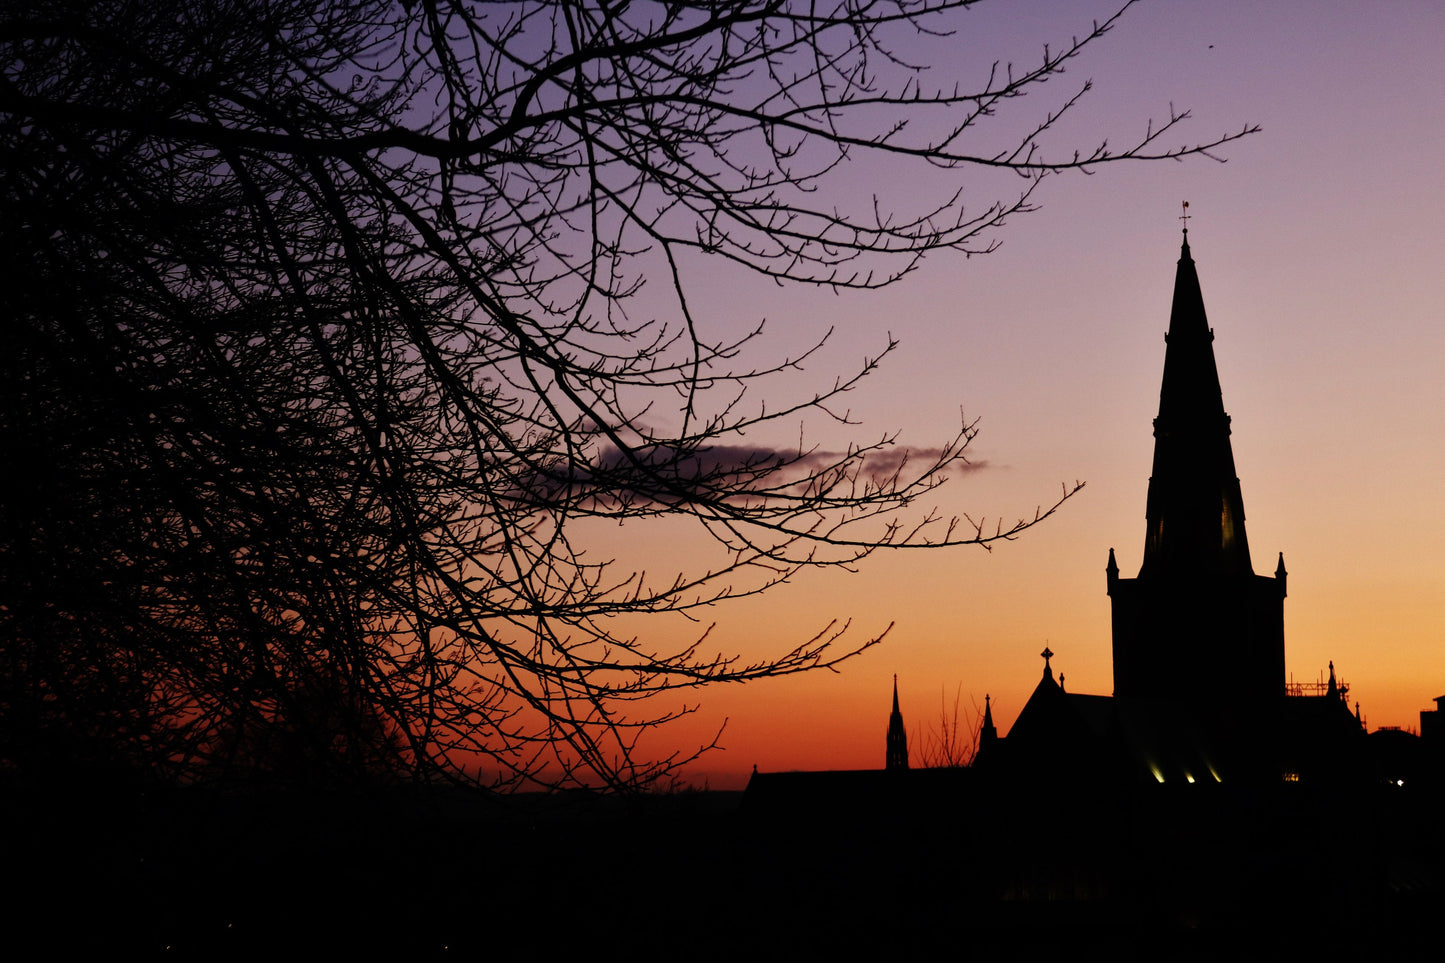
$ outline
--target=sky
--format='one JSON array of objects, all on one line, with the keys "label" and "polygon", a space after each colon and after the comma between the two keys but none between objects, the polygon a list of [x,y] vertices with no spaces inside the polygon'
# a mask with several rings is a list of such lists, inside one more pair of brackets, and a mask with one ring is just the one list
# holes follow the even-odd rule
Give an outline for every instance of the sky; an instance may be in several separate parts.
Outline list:
[{"label": "sky", "polygon": [[[1285,633],[1287,674],[1295,681],[1320,680],[1331,660],[1370,726],[1412,726],[1445,690],[1445,378],[1445,278],[1433,250],[1445,219],[1445,88],[1440,73],[1445,11],[1435,0],[1359,5],[1325,0],[1270,3],[1155,0],[1135,8],[1025,114],[1089,79],[1094,85],[1063,132],[1087,148],[1106,134],[1116,144],[1177,109],[1192,117],[1167,143],[1206,140],[1256,124],[1262,131],[1219,151],[1227,161],[1129,162],[1047,180],[1036,195],[1040,210],[1009,220],[994,254],[966,259],[943,252],[885,291],[840,296],[715,273],[691,279],[706,322],[726,331],[767,318],[771,350],[784,351],[832,326],[830,346],[799,375],[799,390],[827,384],[895,336],[901,345],[848,401],[862,440],[897,429],[903,444],[925,449],[949,439],[964,413],[980,419],[972,471],[954,476],[929,505],[1009,522],[1055,500],[1062,485],[1086,484],[1053,518],[1006,545],[872,556],[854,572],[810,572],[754,601],[719,608],[708,645],[755,660],[785,651],[838,619],[859,644],[887,630],[886,640],[832,671],[697,691],[694,714],[651,737],[653,750],[690,749],[723,727],[721,746],[686,771],[693,785],[740,789],[750,771],[881,767],[894,673],[916,763],[954,708],[967,727],[991,694],[995,721],[1005,733],[1039,678],[1045,645],[1072,692],[1108,694],[1113,686],[1104,566],[1112,546],[1127,577],[1142,561],[1145,500],[1183,201],[1190,201],[1190,240],[1211,324],[1256,573],[1272,573],[1281,550],[1290,574]],[[962,33],[918,55],[1026,63],[1108,15],[1110,4],[1042,1],[987,4],[969,14]],[[965,192],[998,187],[964,170],[955,174]],[[1198,672],[1228,673],[1201,651]]]}]

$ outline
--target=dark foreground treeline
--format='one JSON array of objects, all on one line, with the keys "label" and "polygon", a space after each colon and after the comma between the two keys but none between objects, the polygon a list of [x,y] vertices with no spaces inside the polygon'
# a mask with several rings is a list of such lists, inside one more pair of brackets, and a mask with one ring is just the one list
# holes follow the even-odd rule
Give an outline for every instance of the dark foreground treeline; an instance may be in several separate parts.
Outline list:
[{"label": "dark foreground treeline", "polygon": [[401,954],[396,958],[845,958],[884,953],[903,958],[989,954],[989,959],[1031,959],[1085,951],[1115,959],[1242,959],[1355,951],[1360,959],[1433,957],[1445,903],[1445,854],[1437,799],[1399,791],[1236,793],[1212,786],[1188,792],[1079,793],[1063,787],[995,789],[984,802],[946,786],[915,786],[900,792],[734,794],[680,793],[630,801],[579,796],[490,799],[455,791],[239,792],[71,787],[62,793],[5,786],[6,929],[14,946],[131,948],[225,959],[276,950]]}]

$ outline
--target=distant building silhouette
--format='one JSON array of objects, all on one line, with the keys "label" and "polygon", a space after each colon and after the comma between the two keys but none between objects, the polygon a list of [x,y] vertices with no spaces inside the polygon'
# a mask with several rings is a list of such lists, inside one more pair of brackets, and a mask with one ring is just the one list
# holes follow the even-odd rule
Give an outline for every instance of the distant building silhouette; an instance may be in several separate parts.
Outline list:
[{"label": "distant building silhouette", "polygon": [[906,732],[899,706],[896,673],[893,679],[893,699],[887,734],[885,770],[907,770],[909,766],[908,752]]},{"label": "distant building silhouette", "polygon": [[1006,738],[981,748],[979,763],[1042,774],[1191,782],[1329,779],[1358,767],[1363,730],[1331,668],[1328,685],[1288,687],[1285,676],[1283,613],[1287,577],[1282,552],[1272,577],[1252,571],[1240,481],[1236,472],[1209,324],[1186,230],[1176,273],[1146,509],[1146,533],[1142,565],[1136,578],[1123,578],[1111,547],[1105,574],[1112,607],[1114,696],[1068,694],[1054,677],[1047,648],[1043,676]]},{"label": "distant building silhouette", "polygon": [[1436,706],[1435,710],[1421,710],[1419,734],[1421,738],[1445,741],[1445,694],[1434,699]]},{"label": "distant building silhouette", "polygon": [[[1280,552],[1272,576],[1253,572],[1243,501],[1201,287],[1185,229],[1176,271],[1147,500],[1143,559],[1136,577],[1122,578],[1115,550],[1110,547],[1105,573],[1111,603],[1114,691],[1110,696],[1068,692],[1046,646],[1042,675],[1006,736],[998,735],[988,695],[968,786],[998,788],[1038,779],[1110,787],[1153,784],[1316,785],[1402,784],[1431,772],[1426,784],[1438,784],[1445,769],[1445,696],[1421,716],[1421,738],[1399,730],[1366,738],[1357,703],[1351,712],[1349,689],[1330,662],[1328,682],[1292,683],[1286,681],[1283,613],[1288,574]],[[883,785],[857,773],[755,775],[749,793],[809,793],[812,777],[826,777],[831,793],[855,781],[860,798],[877,799]],[[895,677],[885,765],[886,770],[908,770],[907,748]],[[911,799],[946,784],[916,770]]]},{"label": "distant building silhouette", "polygon": [[[999,735],[987,694],[972,766],[909,769],[895,676],[885,770],[757,773],[750,779],[741,810],[760,827],[805,823],[813,828],[783,861],[785,868],[886,890],[911,908],[926,893],[947,892],[950,914],[963,913],[978,932],[1115,933],[1136,941],[1141,919],[1190,934],[1205,926],[1234,935],[1311,918],[1316,932],[1366,932],[1368,946],[1404,931],[1435,952],[1445,899],[1445,835],[1440,804],[1445,788],[1445,695],[1421,715],[1420,736],[1395,728],[1368,734],[1333,663],[1319,682],[1287,682],[1282,615],[1288,577],[1280,554],[1273,576],[1254,574],[1212,341],[1186,233],[1176,275],[1148,496],[1143,560],[1135,578],[1122,578],[1115,550],[1109,550],[1105,584],[1111,600],[1115,692],[1100,696],[1067,691],[1053,650],[1044,647],[1042,674],[1006,736]],[[1149,955],[1169,956],[1171,947],[1160,943]]]}]

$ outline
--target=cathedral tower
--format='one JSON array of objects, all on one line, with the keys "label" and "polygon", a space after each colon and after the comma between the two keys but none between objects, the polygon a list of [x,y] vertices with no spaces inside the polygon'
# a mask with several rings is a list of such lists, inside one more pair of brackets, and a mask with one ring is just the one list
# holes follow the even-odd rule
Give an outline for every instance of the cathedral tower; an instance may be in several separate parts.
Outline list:
[{"label": "cathedral tower", "polygon": [[1155,448],[1146,509],[1146,535],[1142,565],[1136,579],[1121,578],[1112,548],[1106,570],[1112,613],[1115,696],[1195,702],[1215,707],[1219,716],[1241,725],[1284,695],[1283,604],[1286,580],[1282,554],[1274,577],[1255,575],[1251,563],[1240,483],[1236,473],[1230,439],[1230,419],[1224,408],[1208,322],[1186,228],[1175,281],[1158,415],[1154,422]]}]

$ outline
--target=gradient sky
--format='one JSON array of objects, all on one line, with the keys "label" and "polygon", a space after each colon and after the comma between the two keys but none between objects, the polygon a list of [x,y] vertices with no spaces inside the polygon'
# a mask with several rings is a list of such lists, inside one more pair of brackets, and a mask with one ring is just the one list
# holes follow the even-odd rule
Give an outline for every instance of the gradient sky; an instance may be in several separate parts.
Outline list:
[{"label": "gradient sky", "polygon": [[[693,745],[727,720],[723,746],[689,771],[695,783],[735,789],[752,769],[881,768],[893,672],[916,760],[957,692],[967,722],[991,692],[998,726],[1006,731],[1037,681],[1047,644],[1071,691],[1108,694],[1113,686],[1104,566],[1112,545],[1125,575],[1134,575],[1142,558],[1145,498],[1183,200],[1191,202],[1190,242],[1203,287],[1242,486],[1255,571],[1269,574],[1282,550],[1290,575],[1285,607],[1287,672],[1297,681],[1318,680],[1332,659],[1370,726],[1411,726],[1445,689],[1445,378],[1444,276],[1434,250],[1445,218],[1444,10],[1436,0],[1361,5],[1323,0],[1272,3],[1159,0],[1138,6],[1046,95],[1061,97],[1090,77],[1095,87],[1066,130],[1087,148],[1105,134],[1119,144],[1174,106],[1193,115],[1171,144],[1204,140],[1256,123],[1264,130],[1221,151],[1229,162],[1125,163],[1044,183],[1039,211],[1010,221],[989,257],[936,256],[892,289],[847,297],[715,273],[692,279],[708,322],[724,330],[769,319],[769,350],[783,352],[836,325],[831,347],[798,377],[797,392],[825,385],[896,335],[903,345],[850,401],[861,440],[898,428],[904,444],[925,448],[948,439],[964,411],[983,420],[972,451],[981,468],[951,480],[935,501],[945,511],[1014,519],[1053,499],[1064,481],[1088,483],[1055,517],[1010,545],[874,556],[857,573],[813,572],[755,602],[719,608],[709,645],[755,659],[789,648],[836,619],[851,620],[858,643],[894,624],[887,641],[833,672],[699,691],[700,711],[654,738],[654,750]],[[1040,1],[984,4],[942,55],[1027,63],[1109,13],[1109,4]],[[997,188],[966,170],[955,175],[966,190]],[[1198,652],[1198,672],[1225,675],[1229,668]],[[1046,110],[1043,97],[1019,110]]]}]

